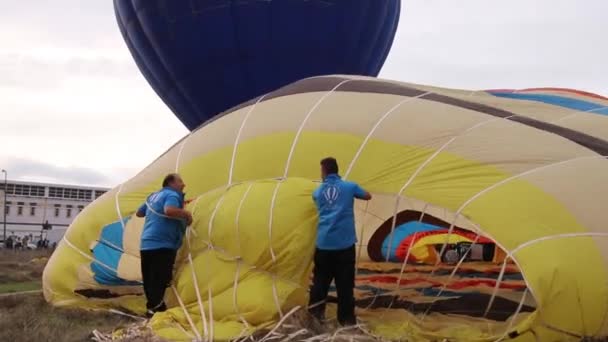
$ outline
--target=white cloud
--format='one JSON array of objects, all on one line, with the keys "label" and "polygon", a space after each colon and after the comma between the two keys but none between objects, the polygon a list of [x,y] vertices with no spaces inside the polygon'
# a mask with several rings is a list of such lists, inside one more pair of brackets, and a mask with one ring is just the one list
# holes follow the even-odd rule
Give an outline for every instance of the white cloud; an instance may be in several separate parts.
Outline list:
[{"label": "white cloud", "polygon": [[601,0],[578,1],[564,0],[529,1],[525,0],[500,1],[470,0],[449,1],[441,0],[411,0],[405,1],[398,33],[392,50],[381,76],[410,82],[461,88],[483,89],[492,88],[522,88],[544,86],[555,86],[581,89],[608,95],[608,62],[608,48],[605,37],[608,27],[605,15],[608,11],[608,2]]}]

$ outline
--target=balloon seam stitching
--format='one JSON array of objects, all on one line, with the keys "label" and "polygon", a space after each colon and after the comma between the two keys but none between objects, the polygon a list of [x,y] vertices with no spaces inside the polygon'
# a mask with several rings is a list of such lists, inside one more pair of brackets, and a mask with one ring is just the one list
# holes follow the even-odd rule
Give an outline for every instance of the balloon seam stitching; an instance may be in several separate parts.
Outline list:
[{"label": "balloon seam stitching", "polygon": [[592,113],[601,110],[608,109],[608,106],[604,106],[604,107],[595,108],[590,110],[582,111],[572,111],[574,112],[570,114],[558,119],[550,122],[552,123],[557,123],[568,119],[572,117],[577,116],[584,113]]}]

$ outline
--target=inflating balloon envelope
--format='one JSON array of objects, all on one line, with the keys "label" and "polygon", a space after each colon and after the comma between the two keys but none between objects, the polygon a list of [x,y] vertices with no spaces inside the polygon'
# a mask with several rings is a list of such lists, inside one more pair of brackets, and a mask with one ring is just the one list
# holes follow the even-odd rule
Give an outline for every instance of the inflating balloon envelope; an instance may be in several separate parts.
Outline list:
[{"label": "inflating balloon envelope", "polygon": [[578,341],[583,336],[607,335],[608,287],[606,205],[608,199],[608,99],[587,93],[560,89],[501,90],[473,92],[430,87],[362,77],[332,76],[305,79],[240,105],[189,134],[132,179],[115,188],[86,208],[75,220],[49,262],[44,274],[44,297],[53,304],[139,313],[144,311],[138,255],[142,221],[132,214],[167,173],[178,171],[184,176],[194,220],[176,261],[174,281],[166,296],[170,309],[151,318],[154,333],[171,340],[229,340],[272,326],[306,303],[317,216],[310,196],[317,184],[319,159],[331,155],[340,160],[342,177],[356,181],[374,194],[372,202],[356,204],[358,243],[356,298],[358,315],[371,332],[389,339],[472,341]]}]

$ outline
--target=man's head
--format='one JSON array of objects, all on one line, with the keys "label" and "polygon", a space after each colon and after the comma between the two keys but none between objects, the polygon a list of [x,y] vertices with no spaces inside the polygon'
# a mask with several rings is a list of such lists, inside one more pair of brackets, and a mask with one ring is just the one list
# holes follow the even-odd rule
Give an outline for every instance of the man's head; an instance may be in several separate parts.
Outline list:
[{"label": "man's head", "polygon": [[335,158],[331,157],[329,157],[321,160],[320,164],[321,166],[321,175],[324,180],[327,176],[334,174],[338,174],[339,171],[338,164]]},{"label": "man's head", "polygon": [[180,192],[182,192],[185,187],[185,185],[180,175],[176,173],[171,173],[173,174],[168,174],[164,179],[162,184],[163,188],[168,187],[169,187]]}]

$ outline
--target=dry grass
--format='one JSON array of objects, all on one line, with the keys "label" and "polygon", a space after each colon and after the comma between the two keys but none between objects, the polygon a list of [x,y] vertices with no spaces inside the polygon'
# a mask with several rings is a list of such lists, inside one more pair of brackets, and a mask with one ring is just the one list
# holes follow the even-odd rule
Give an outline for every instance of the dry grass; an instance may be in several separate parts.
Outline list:
[{"label": "dry grass", "polygon": [[[243,338],[237,341],[261,342],[280,341],[284,342],[291,341],[298,341],[317,342],[321,341],[350,342],[377,342],[382,340],[371,335],[360,327],[340,328],[333,323],[321,325],[312,320],[305,312],[296,312],[279,325],[276,329],[263,330],[256,333],[252,336]],[[153,336],[152,332],[145,326],[145,322],[135,323],[124,329],[124,336],[118,341],[125,342],[162,342],[163,340]],[[112,334],[94,332],[95,340],[99,342],[103,342],[112,341]]]},{"label": "dry grass", "polygon": [[0,252],[0,285],[5,284],[28,282],[39,282],[47,259],[50,255],[50,250],[32,251],[16,251],[1,249]]},{"label": "dry grass", "polygon": [[383,340],[374,336],[366,330],[363,326],[344,327],[339,327],[336,322],[331,322],[321,325],[304,311],[300,310],[293,314],[275,329],[264,331],[260,331],[253,336],[254,341],[306,341],[310,342],[314,341],[359,342],[377,342]]},{"label": "dry grass", "polygon": [[0,341],[36,342],[41,341],[91,341],[91,332],[95,329],[103,331],[111,331],[117,327],[129,325],[133,321],[113,314],[75,310],[60,309],[52,307],[45,302],[40,293],[15,295],[6,293],[36,290],[41,289],[41,277],[46,261],[50,254],[50,250],[34,251],[22,251],[0,250]]},{"label": "dry grass", "polygon": [[26,342],[59,340],[64,341],[91,341],[91,332],[95,329],[106,331],[111,331],[117,327],[125,326],[133,321],[117,315],[98,312],[92,312],[77,310],[57,309],[47,304],[39,293],[32,295],[13,295],[0,297],[0,341],[15,341]]}]

